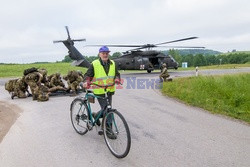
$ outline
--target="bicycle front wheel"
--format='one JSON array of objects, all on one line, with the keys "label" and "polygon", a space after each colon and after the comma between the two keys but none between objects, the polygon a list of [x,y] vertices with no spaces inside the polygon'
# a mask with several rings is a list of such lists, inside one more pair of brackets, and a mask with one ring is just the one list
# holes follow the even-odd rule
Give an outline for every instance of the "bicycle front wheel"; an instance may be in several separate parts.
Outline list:
[{"label": "bicycle front wheel", "polygon": [[118,158],[122,158],[126,157],[129,152],[131,144],[131,137],[130,133],[129,128],[126,121],[122,115],[121,113],[120,113],[116,110],[110,110],[105,116],[102,123],[103,123],[104,137],[106,143],[109,149],[114,156]]},{"label": "bicycle front wheel", "polygon": [[71,104],[70,111],[71,121],[73,126],[75,130],[78,134],[83,135],[87,133],[88,129],[87,124],[88,126],[89,120],[88,113],[88,109],[86,104],[84,100],[80,98],[77,98],[73,100]]}]

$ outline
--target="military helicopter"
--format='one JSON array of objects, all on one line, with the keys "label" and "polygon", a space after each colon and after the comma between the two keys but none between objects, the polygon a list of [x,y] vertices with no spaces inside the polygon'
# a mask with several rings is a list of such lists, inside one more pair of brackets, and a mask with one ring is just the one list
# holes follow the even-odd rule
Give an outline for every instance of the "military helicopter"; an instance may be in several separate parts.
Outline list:
[{"label": "military helicopter", "polygon": [[[168,55],[160,51],[156,50],[150,50],[153,48],[161,46],[165,44],[167,44],[177,42],[194,39],[199,37],[188,37],[190,38],[185,38],[156,44],[134,45],[107,45],[105,46],[112,47],[128,47],[132,48],[135,47],[134,49],[130,49],[125,52],[119,57],[113,59],[116,63],[118,67],[119,70],[145,70],[149,73],[155,69],[161,69],[162,64],[165,63],[169,69],[178,69],[178,64],[171,55]],[[69,57],[75,61],[71,64],[78,66],[87,67],[87,69],[90,65],[90,64],[86,59],[74,46],[74,42],[77,41],[87,41],[84,39],[72,40],[70,37],[69,31],[67,26],[65,26],[68,35],[68,39],[64,40],[54,41],[54,43],[61,42],[68,48]],[[177,48],[205,48],[203,47],[199,47],[179,46],[170,46],[168,47]],[[104,45],[86,45],[89,47],[93,47],[102,46]],[[142,49],[148,49],[144,51]]]}]

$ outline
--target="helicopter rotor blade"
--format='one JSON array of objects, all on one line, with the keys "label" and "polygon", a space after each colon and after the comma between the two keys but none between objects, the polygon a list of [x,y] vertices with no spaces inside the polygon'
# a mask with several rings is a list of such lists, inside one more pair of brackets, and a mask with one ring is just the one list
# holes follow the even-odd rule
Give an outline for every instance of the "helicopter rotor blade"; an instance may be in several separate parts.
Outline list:
[{"label": "helicopter rotor blade", "polygon": [[70,34],[69,33],[68,26],[65,26],[67,32],[68,38],[69,40],[70,38]]},{"label": "helicopter rotor blade", "polygon": [[143,45],[86,45],[86,47],[90,46],[91,47],[99,47],[103,46],[112,47],[140,47]]},{"label": "helicopter rotor blade", "polygon": [[170,41],[156,44],[154,45],[160,45],[172,43],[177,42],[188,40],[195,39],[199,37],[188,37],[190,38],[185,38],[177,40]]},{"label": "helicopter rotor blade", "polygon": [[186,48],[201,49],[205,49],[205,47],[190,46],[164,46],[150,45],[146,46],[145,44],[145,46],[133,49],[129,50],[126,51],[133,51],[147,48],[160,47],[175,48]]},{"label": "helicopter rotor blade", "polygon": [[175,48],[188,48],[201,49],[205,49],[205,47],[193,46],[157,46],[160,47]]},{"label": "helicopter rotor blade", "polygon": [[141,45],[140,47],[133,49],[127,51],[132,51],[137,50],[149,48],[158,47],[156,45],[152,44],[144,44],[146,45]]},{"label": "helicopter rotor blade", "polygon": [[143,49],[145,49],[145,47],[138,47],[138,48],[127,50],[128,51],[133,51]]},{"label": "helicopter rotor blade", "polygon": [[[135,51],[137,50],[149,48],[160,47],[159,45],[167,44],[177,42],[188,40],[190,40],[198,38],[199,37],[188,37],[190,38],[186,38],[170,41],[156,44],[152,44],[138,45],[106,45],[104,46],[113,47],[136,47],[136,48],[128,50],[126,51]],[[181,48],[199,48],[203,49],[206,47],[198,47],[182,46],[162,46],[165,47]],[[89,47],[87,46],[94,47],[100,47],[105,45],[87,45],[84,47]]]}]

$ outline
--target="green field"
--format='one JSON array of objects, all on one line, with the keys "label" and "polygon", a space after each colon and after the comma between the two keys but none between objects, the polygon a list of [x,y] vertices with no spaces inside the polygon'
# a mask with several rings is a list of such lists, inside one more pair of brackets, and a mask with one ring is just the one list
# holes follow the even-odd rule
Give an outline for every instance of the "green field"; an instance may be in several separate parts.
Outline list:
[{"label": "green field", "polygon": [[246,122],[250,123],[250,74],[234,74],[236,75],[212,76],[204,76],[184,78],[175,79],[173,82],[167,82],[163,84],[163,88],[162,90],[163,94],[179,99],[190,105],[197,106],[207,110],[211,112],[229,116],[246,121]]},{"label": "green field", "polygon": [[[39,63],[35,64],[0,64],[0,78],[13,77],[20,77],[23,75],[23,71],[28,68],[35,67],[39,68],[43,68],[47,69],[49,75],[53,73],[59,72],[63,75],[64,75],[70,70],[80,70],[84,73],[85,73],[87,69],[86,68],[71,66],[71,64],[69,63]],[[199,67],[200,70],[205,69],[229,69],[233,68],[250,67],[250,64],[227,64],[229,65],[203,66]],[[120,72],[123,74],[127,73],[146,72],[146,70],[124,70],[126,71],[121,70]],[[178,71],[195,70],[195,67],[189,67],[187,68],[178,68],[177,72]],[[160,70],[154,70],[154,72],[160,72]],[[168,71],[175,71],[177,70],[171,69]]]},{"label": "green field", "polygon": [[70,70],[80,70],[84,73],[86,72],[86,68],[71,66],[71,64],[69,63],[43,63],[41,64],[1,64],[0,67],[0,77],[19,77],[23,76],[23,71],[28,68],[34,67],[39,68],[43,68],[47,69],[48,73],[48,75],[58,72],[59,72],[63,75],[68,74],[66,73]]},{"label": "green field", "polygon": [[[239,68],[246,67],[250,67],[250,64],[225,64],[221,65],[217,65],[207,66],[202,66],[198,67],[199,70],[212,69],[230,69]],[[177,71],[184,71],[191,70],[195,70],[195,67],[191,67],[185,68],[179,67]],[[170,70],[168,71],[176,71],[172,69]]]}]

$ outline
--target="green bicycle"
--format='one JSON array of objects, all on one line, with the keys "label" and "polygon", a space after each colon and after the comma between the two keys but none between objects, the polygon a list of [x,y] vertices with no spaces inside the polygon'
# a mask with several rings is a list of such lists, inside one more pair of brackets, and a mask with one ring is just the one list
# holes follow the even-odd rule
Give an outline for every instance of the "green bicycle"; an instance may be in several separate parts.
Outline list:
[{"label": "green bicycle", "polygon": [[[98,86],[100,87],[104,87],[105,93],[104,97],[94,95],[91,90],[87,89],[84,97],[78,97],[72,101],[70,109],[71,122],[75,130],[78,134],[83,135],[92,130],[96,126],[101,125],[102,131],[97,132],[100,135],[104,135],[105,142],[113,155],[118,158],[123,158],[127,156],[130,150],[131,144],[131,137],[128,125],[122,114],[115,109],[112,108],[109,102],[108,96],[108,92],[106,92],[106,89],[111,86],[114,86],[114,84],[105,86],[97,85],[92,83],[92,85]],[[99,98],[106,99],[108,104],[105,109],[98,112],[98,115],[93,117],[91,108],[90,103],[94,103],[95,98]],[[100,124],[99,119],[102,115],[103,117],[101,124]]]}]

